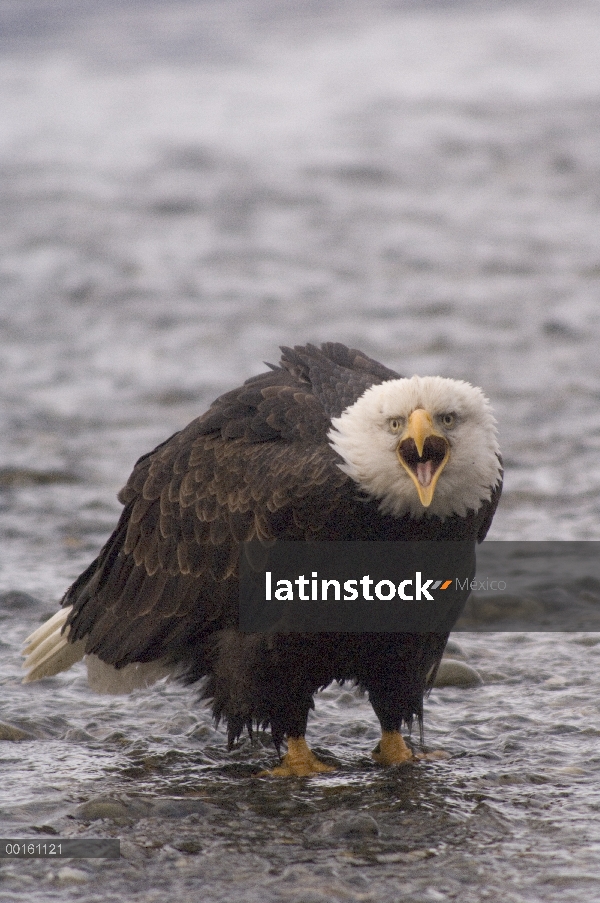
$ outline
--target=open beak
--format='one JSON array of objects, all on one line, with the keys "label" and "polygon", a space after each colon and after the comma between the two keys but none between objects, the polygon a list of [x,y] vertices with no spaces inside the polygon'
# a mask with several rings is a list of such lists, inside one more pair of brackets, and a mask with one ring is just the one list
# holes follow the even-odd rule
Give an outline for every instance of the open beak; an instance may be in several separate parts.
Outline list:
[{"label": "open beak", "polygon": [[421,504],[428,508],[432,501],[437,482],[449,458],[450,447],[446,438],[434,429],[432,418],[426,410],[418,408],[410,415],[407,426],[397,446],[397,454],[400,462],[415,484]]}]

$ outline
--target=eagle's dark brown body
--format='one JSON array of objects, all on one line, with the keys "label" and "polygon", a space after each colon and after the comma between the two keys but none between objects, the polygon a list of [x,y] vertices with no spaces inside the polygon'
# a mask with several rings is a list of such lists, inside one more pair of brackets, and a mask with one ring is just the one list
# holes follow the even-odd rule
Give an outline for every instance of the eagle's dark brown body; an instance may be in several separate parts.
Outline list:
[{"label": "eagle's dark brown body", "polygon": [[416,715],[421,720],[423,695],[441,657],[447,637],[438,635],[328,634],[245,635],[238,631],[238,542],[251,539],[382,540],[483,540],[492,519],[502,486],[491,487],[489,500],[463,517],[398,517],[380,514],[378,500],[368,499],[339,467],[340,459],[326,438],[333,418],[338,417],[370,387],[399,376],[361,353],[338,344],[284,350],[281,364],[217,399],[207,412],[138,461],[119,498],[125,505],[118,526],[101,553],[66,593],[62,606],[71,606],[69,642],[85,639],[85,650],[119,669],[130,663],[163,660],[176,666],[184,680],[193,681],[207,676],[204,695],[212,698],[215,716],[227,719],[230,743],[251,724],[270,725],[277,747],[285,736],[303,736],[314,693],[334,680],[357,680],[367,691],[384,731],[396,731]]}]

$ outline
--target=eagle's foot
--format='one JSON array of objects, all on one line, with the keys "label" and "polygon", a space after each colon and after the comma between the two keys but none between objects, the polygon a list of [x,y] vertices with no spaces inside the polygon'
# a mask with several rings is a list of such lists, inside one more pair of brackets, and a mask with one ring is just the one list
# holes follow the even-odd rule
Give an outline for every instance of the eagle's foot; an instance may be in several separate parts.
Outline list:
[{"label": "eagle's foot", "polygon": [[372,753],[372,757],[378,764],[385,765],[392,765],[401,764],[409,761],[413,761],[415,757],[405,742],[401,734],[397,731],[382,731],[382,735],[381,739]]},{"label": "eagle's foot", "polygon": [[288,752],[282,759],[280,765],[260,774],[279,777],[308,776],[316,774],[334,772],[334,768],[320,761],[309,748],[303,736],[298,738],[288,738]]}]

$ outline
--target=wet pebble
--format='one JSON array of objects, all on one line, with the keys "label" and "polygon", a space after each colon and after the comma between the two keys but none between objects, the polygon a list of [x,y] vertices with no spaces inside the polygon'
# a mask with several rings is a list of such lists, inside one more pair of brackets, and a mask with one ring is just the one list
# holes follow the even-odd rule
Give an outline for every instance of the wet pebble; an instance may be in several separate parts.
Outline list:
[{"label": "wet pebble", "polygon": [[88,881],[90,877],[85,871],[69,866],[65,866],[57,871],[56,877],[59,882],[64,884],[73,883],[83,883]]},{"label": "wet pebble", "polygon": [[150,807],[145,801],[107,797],[98,797],[80,805],[75,809],[74,818],[84,821],[92,821],[100,819],[117,820],[125,819],[129,820],[142,818],[148,814]]},{"label": "wet pebble", "polygon": [[107,819],[115,821],[136,821],[143,818],[184,818],[191,815],[206,817],[214,813],[214,808],[200,799],[160,798],[147,800],[138,798],[114,797],[103,796],[88,801],[78,806],[74,813],[76,818],[83,821],[93,821],[99,819]]},{"label": "wet pebble", "polygon": [[121,839],[120,844],[120,852],[121,858],[133,863],[145,860],[147,857],[146,851],[138,844],[128,840]]},{"label": "wet pebble", "polygon": [[440,665],[433,685],[438,688],[454,686],[455,687],[469,688],[482,685],[483,681],[479,673],[473,668],[464,662],[452,659],[443,659]]},{"label": "wet pebble", "polygon": [[343,816],[332,824],[330,832],[333,837],[339,838],[354,839],[370,837],[374,837],[379,835],[379,827],[377,821],[371,816],[366,814],[352,815]]},{"label": "wet pebble", "polygon": [[542,685],[545,689],[554,690],[559,690],[564,689],[568,687],[568,683],[566,679],[558,675],[554,675],[544,681]]},{"label": "wet pebble", "polygon": [[189,854],[199,854],[202,850],[202,845],[195,837],[183,837],[177,841],[173,841],[173,845],[175,849],[181,852]]},{"label": "wet pebble", "polygon": [[538,599],[531,597],[506,594],[498,594],[493,599],[486,596],[479,596],[473,593],[468,600],[459,623],[465,628],[487,626],[491,628],[494,624],[498,630],[509,624],[521,624],[523,629],[531,629],[531,624],[535,622],[539,623],[539,619],[544,613],[544,606]]},{"label": "wet pebble", "polygon": [[40,605],[39,600],[25,592],[14,590],[0,593],[0,611],[8,612],[9,611],[18,611]]},{"label": "wet pebble", "polygon": [[446,644],[444,652],[444,656],[448,656],[452,658],[465,658],[466,656],[462,648],[459,643],[451,639],[449,639]]},{"label": "wet pebble", "polygon": [[186,736],[201,741],[205,741],[214,736],[216,733],[215,729],[208,725],[204,724],[200,724],[191,729]]},{"label": "wet pebble", "polygon": [[93,741],[93,736],[83,729],[77,728],[70,728],[64,733],[63,739],[67,741],[85,743]]},{"label": "wet pebble", "polygon": [[378,731],[371,725],[365,722],[360,721],[356,721],[342,727],[338,733],[340,737],[345,737],[349,738],[354,737],[362,737],[372,733],[374,737],[378,737]]},{"label": "wet pebble", "polygon": [[11,741],[16,742],[35,739],[34,735],[10,724],[2,722],[0,722],[0,741]]}]

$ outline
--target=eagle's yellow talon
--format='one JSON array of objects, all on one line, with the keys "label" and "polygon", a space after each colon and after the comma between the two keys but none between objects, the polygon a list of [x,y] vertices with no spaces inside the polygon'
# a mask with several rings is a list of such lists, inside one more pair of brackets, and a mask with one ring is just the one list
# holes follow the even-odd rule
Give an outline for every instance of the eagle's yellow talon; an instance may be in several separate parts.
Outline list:
[{"label": "eagle's yellow talon", "polygon": [[309,776],[314,774],[334,772],[334,768],[320,761],[309,748],[303,736],[299,738],[288,738],[288,752],[282,759],[281,764],[272,769],[259,773],[263,776],[290,777],[295,776]]},{"label": "eagle's yellow talon", "polygon": [[414,760],[416,758],[405,742],[401,734],[396,731],[383,731],[381,739],[372,753],[373,758],[378,764],[385,765],[395,765]]}]

